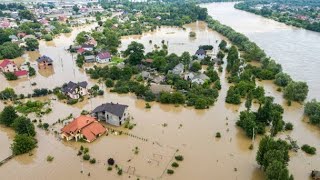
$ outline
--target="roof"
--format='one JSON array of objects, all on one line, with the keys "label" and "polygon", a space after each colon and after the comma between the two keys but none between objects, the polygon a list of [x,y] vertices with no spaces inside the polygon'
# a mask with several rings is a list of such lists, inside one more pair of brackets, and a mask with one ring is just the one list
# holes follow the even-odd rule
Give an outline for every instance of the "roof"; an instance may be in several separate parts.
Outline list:
[{"label": "roof", "polygon": [[82,48],[93,48],[95,46],[91,44],[84,44],[83,43]]},{"label": "roof", "polygon": [[62,88],[62,91],[66,93],[71,93],[75,91],[75,89],[79,87],[86,88],[88,84],[86,81],[81,82],[77,83],[75,83],[71,81],[70,81],[66,86]]},{"label": "roof", "polygon": [[195,75],[193,79],[198,79],[196,78],[200,79],[205,80],[203,81],[210,79],[208,76],[202,73]]},{"label": "roof", "polygon": [[152,93],[156,94],[160,94],[162,92],[172,92],[173,90],[170,85],[154,84],[153,82],[150,87],[150,89],[152,92]]},{"label": "roof", "polygon": [[81,54],[86,51],[85,49],[81,47],[81,49],[80,47],[77,51],[78,54]]},{"label": "roof", "polygon": [[15,71],[14,74],[19,77],[22,76],[26,76],[28,73],[28,71],[24,70],[18,70],[20,71]]},{"label": "roof", "polygon": [[12,64],[16,64],[14,62],[9,60],[10,59],[5,59],[0,63],[0,67],[5,68],[7,65]]},{"label": "roof", "polygon": [[95,118],[93,117],[82,115],[77,118],[76,118],[71,122],[67,125],[62,128],[61,131],[67,133],[74,133],[80,130],[89,124],[95,121]]},{"label": "roof", "polygon": [[92,112],[93,113],[104,112],[108,112],[117,116],[122,117],[125,110],[128,106],[126,105],[124,105],[116,103],[117,104],[110,102],[112,103],[106,103],[99,106],[95,108]]},{"label": "roof", "polygon": [[94,59],[96,57],[93,55],[88,55],[83,57],[85,58],[83,59],[87,60]]},{"label": "roof", "polygon": [[143,60],[143,62],[149,63],[153,63],[153,59],[149,59],[151,58]]},{"label": "roof", "polygon": [[108,52],[102,52],[97,55],[99,59],[106,59],[111,58],[111,54]]},{"label": "roof", "polygon": [[52,64],[53,60],[49,57],[44,55],[40,57],[37,59],[38,64],[39,63],[40,63],[45,61],[50,63],[51,62]]},{"label": "roof", "polygon": [[205,55],[206,53],[204,49],[198,49],[196,52],[197,55]]},{"label": "roof", "polygon": [[97,138],[96,137],[97,135],[102,134],[105,132],[106,132],[106,128],[102,125],[93,117],[82,115],[77,118],[76,118],[70,123],[61,129],[62,132],[68,134],[79,132],[90,142]]},{"label": "roof", "polygon": [[174,74],[181,74],[182,73],[184,69],[184,65],[181,63],[179,63],[179,64],[175,66],[173,70],[169,71],[172,72]]}]

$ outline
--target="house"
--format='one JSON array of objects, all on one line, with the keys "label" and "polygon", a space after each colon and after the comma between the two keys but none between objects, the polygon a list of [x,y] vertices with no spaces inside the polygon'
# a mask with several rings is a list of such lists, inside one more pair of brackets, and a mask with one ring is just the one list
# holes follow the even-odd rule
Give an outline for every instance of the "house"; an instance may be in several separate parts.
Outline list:
[{"label": "house", "polygon": [[320,171],[314,170],[311,172],[311,175],[312,179],[316,180],[320,180]]},{"label": "house", "polygon": [[151,78],[151,74],[150,73],[146,71],[142,71],[141,74],[142,78],[145,80],[147,80]]},{"label": "house", "polygon": [[81,54],[80,55],[84,53],[86,50],[84,48],[80,47],[77,51],[77,54]]},{"label": "house", "polygon": [[17,70],[19,71],[15,71],[14,74],[19,78],[23,78],[28,76],[28,71],[26,70]]},{"label": "house", "polygon": [[154,60],[149,58],[150,59],[146,59],[142,60],[143,63],[148,64],[152,64]]},{"label": "house", "polygon": [[88,56],[84,56],[84,59],[86,63],[91,63],[95,62],[95,56],[93,55],[86,55]]},{"label": "house", "polygon": [[181,63],[180,63],[173,68],[175,69],[168,71],[171,72],[173,74],[178,75],[179,75],[179,76],[183,74],[184,70],[184,65]]},{"label": "house", "polygon": [[77,83],[70,81],[69,83],[64,86],[63,85],[62,92],[63,92],[72,99],[78,99],[82,96],[86,96],[84,95],[88,94],[88,90],[87,89],[88,83],[85,81]]},{"label": "house", "polygon": [[203,84],[210,79],[209,77],[202,73],[198,73],[200,74],[195,75],[191,81],[193,83],[199,84]]},{"label": "house", "polygon": [[96,58],[96,61],[99,63],[107,63],[111,61],[111,54],[108,52],[102,52],[98,54]]},{"label": "house", "polygon": [[158,95],[162,92],[169,92],[169,93],[173,92],[173,90],[171,86],[172,85],[167,85],[157,84],[151,83],[150,88],[151,92],[154,94]]},{"label": "house", "polygon": [[160,75],[153,77],[153,79],[151,81],[157,84],[159,84],[165,81],[165,76],[161,75]]},{"label": "house", "polygon": [[39,57],[36,61],[37,61],[38,65],[38,68],[41,69],[46,69],[52,67],[53,63],[53,60],[49,57],[44,55],[44,56]]},{"label": "house", "polygon": [[102,135],[107,131],[106,128],[102,125],[93,117],[82,115],[81,115],[65,126],[61,129],[61,137],[62,139],[66,139],[68,141],[74,139],[77,141],[81,139],[83,139],[87,141],[87,142],[91,142],[93,141],[98,137]]},{"label": "house", "polygon": [[19,40],[17,36],[13,35],[10,35],[9,37],[11,40],[11,42],[17,42]]},{"label": "house", "polygon": [[205,58],[206,54],[206,51],[203,49],[198,49],[195,54],[197,57],[197,58],[201,60]]},{"label": "house", "polygon": [[206,81],[210,79],[209,77],[202,73],[195,73],[191,72],[189,73],[188,73],[184,75],[184,79],[193,82],[191,83],[202,84]]},{"label": "house", "polygon": [[121,126],[126,120],[129,116],[128,109],[128,107],[129,106],[116,103],[117,104],[110,102],[112,103],[106,103],[99,106],[95,108],[92,112],[92,116],[95,117],[100,120],[103,120],[112,125],[117,126]]},{"label": "house", "polygon": [[83,44],[81,47],[86,50],[89,51],[93,51],[94,45],[90,44]]},{"label": "house", "polygon": [[19,71],[18,67],[14,62],[7,59],[4,59],[0,64],[0,70],[3,72],[10,72],[14,73],[15,71]]}]

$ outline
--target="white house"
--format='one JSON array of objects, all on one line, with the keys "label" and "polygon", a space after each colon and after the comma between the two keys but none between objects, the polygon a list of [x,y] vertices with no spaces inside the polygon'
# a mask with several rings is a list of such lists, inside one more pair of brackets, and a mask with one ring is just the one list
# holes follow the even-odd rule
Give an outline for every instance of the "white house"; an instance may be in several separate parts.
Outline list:
[{"label": "white house", "polygon": [[92,112],[92,116],[95,117],[100,120],[103,120],[112,125],[116,126],[120,126],[126,121],[129,116],[128,109],[128,107],[129,106],[116,103],[117,104],[110,102],[112,103],[106,103],[99,106],[95,108]]},{"label": "white house", "polygon": [[13,73],[20,70],[19,69],[18,67],[14,62],[7,59],[4,59],[0,64],[0,70],[3,72],[11,72]]},{"label": "white house", "polygon": [[193,82],[191,83],[202,84],[211,78],[209,78],[209,77],[202,73],[195,73],[191,72],[189,73],[188,73],[184,75],[184,79]]},{"label": "white house", "polygon": [[206,54],[206,51],[203,49],[198,49],[195,54],[197,57],[197,58],[201,60],[205,58]]},{"label": "white house", "polygon": [[96,61],[99,63],[109,63],[111,60],[111,54],[108,52],[102,52],[98,54],[96,58]]},{"label": "white house", "polygon": [[67,85],[62,88],[62,91],[68,96],[73,99],[78,99],[82,96],[86,96],[84,95],[88,94],[87,86],[89,84],[85,81],[77,83],[75,83],[71,81],[67,84]]}]

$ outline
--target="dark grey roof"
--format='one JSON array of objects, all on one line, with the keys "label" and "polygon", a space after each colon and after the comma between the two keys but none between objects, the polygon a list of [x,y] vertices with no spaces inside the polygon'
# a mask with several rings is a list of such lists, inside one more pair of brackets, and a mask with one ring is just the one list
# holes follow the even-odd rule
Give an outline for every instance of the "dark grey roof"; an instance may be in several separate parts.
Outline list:
[{"label": "dark grey roof", "polygon": [[92,112],[93,113],[104,112],[108,112],[117,116],[122,117],[125,110],[128,106],[126,105],[111,103],[106,103],[104,104],[103,104],[95,108]]},{"label": "dark grey roof", "polygon": [[95,46],[91,44],[84,44],[83,43],[82,48],[93,48]]},{"label": "dark grey roof", "polygon": [[54,61],[49,57],[44,55],[40,57],[37,59],[38,64],[39,63],[45,61],[49,62],[47,63],[51,63]]},{"label": "dark grey roof", "polygon": [[205,55],[206,53],[204,49],[198,49],[196,52],[197,55]]},{"label": "dark grey roof", "polygon": [[62,91],[66,93],[71,93],[75,91],[75,89],[79,87],[86,88],[88,84],[86,81],[81,82],[77,83],[75,83],[71,81],[70,81],[66,86],[62,88]]}]

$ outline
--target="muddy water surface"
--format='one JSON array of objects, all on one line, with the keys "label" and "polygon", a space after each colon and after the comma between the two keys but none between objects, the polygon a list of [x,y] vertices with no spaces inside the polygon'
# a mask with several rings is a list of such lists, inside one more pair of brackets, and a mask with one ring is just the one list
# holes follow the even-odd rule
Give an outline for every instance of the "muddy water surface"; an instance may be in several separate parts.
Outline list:
[{"label": "muddy water surface", "polygon": [[[132,135],[116,135],[110,132],[108,136],[102,136],[93,143],[65,142],[59,140],[53,131],[59,131],[63,124],[59,123],[50,127],[48,132],[37,128],[38,147],[32,153],[19,156],[0,167],[1,179],[117,179],[124,179],[140,177],[142,179],[263,179],[263,175],[255,161],[255,157],[259,138],[255,141],[254,150],[248,150],[251,142],[235,125],[239,112],[245,107],[225,104],[224,101],[229,84],[225,81],[225,74],[221,73],[222,90],[214,107],[206,110],[197,110],[187,107],[177,107],[170,105],[163,105],[156,103],[151,103],[152,109],[145,109],[145,102],[137,99],[132,94],[122,95],[106,92],[104,96],[85,100],[78,104],[71,106],[51,99],[51,105],[53,112],[41,118],[45,122],[51,124],[72,114],[77,117],[83,109],[90,111],[95,107],[106,102],[116,102],[129,105],[129,111],[136,125],[132,130],[120,129]],[[139,41],[145,44],[146,51],[150,51],[155,43],[160,45],[162,40],[168,41],[169,52],[181,53],[187,50],[194,53],[199,45],[210,43],[216,45],[215,41],[222,39],[220,35],[207,29],[204,23],[194,23],[186,26],[186,30],[174,28],[163,27],[151,33],[147,33],[137,38],[131,36],[122,38],[123,48],[133,40]],[[87,76],[74,65],[71,55],[64,50],[71,44],[78,29],[67,37],[63,35],[56,39],[51,43],[41,42],[40,54],[50,54],[55,60],[53,75],[44,76],[38,75],[34,79],[40,87],[54,87],[70,80],[88,80]],[[300,104],[293,104],[293,106],[285,108],[285,121],[291,121],[295,126],[295,131],[280,134],[281,138],[289,134],[301,145],[305,143],[315,146],[319,149],[318,141],[320,137],[319,129],[311,126],[303,121],[302,108]],[[300,151],[292,154],[289,167],[296,179],[306,179],[310,170],[320,166],[319,156],[310,157]],[[0,132],[0,139],[1,145],[0,158],[10,155],[10,144],[14,136],[11,130],[1,127]],[[89,154],[97,160],[97,164],[93,165],[84,161],[76,155],[81,144],[90,148]],[[185,159],[175,171],[174,175],[167,175],[165,171],[167,167],[171,168],[172,159],[175,154],[181,154]],[[281,95],[271,82],[258,82],[265,87],[269,95],[275,96],[277,103],[284,104]],[[110,173],[105,165],[106,161],[111,156],[124,171],[123,176],[118,176],[114,168]],[[14,87],[16,91],[23,92],[29,90],[28,81],[21,80],[13,84],[1,84],[1,88],[8,86]],[[188,35],[191,29],[197,33],[197,39],[189,39]],[[46,162],[47,155],[55,156],[53,162]],[[222,136],[219,140],[215,137],[216,132],[220,132]],[[40,55],[27,53],[26,58]],[[133,148],[139,148],[139,153],[134,155]],[[48,100],[52,97],[38,99],[44,101]],[[148,43],[151,38],[154,44]],[[31,115],[33,119],[41,119]],[[110,126],[105,125],[113,129],[118,129]],[[3,106],[0,102],[1,110]],[[80,173],[81,169],[85,173]],[[90,173],[90,177],[86,174]]]}]

